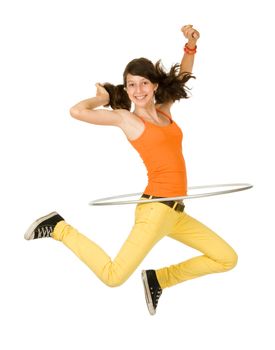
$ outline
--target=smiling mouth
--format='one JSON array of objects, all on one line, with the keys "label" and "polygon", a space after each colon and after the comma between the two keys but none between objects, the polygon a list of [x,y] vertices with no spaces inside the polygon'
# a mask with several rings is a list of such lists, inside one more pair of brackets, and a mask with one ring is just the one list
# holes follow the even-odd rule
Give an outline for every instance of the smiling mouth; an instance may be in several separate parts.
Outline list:
[{"label": "smiling mouth", "polygon": [[144,96],[135,96],[135,99],[140,100],[142,100],[146,98],[146,95],[142,95]]}]

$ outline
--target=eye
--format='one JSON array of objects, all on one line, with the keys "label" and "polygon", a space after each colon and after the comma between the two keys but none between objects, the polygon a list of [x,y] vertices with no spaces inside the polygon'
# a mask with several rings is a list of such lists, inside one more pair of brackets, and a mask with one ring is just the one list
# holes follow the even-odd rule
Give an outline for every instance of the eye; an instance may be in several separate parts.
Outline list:
[{"label": "eye", "polygon": [[134,85],[134,83],[128,83],[127,86],[129,88],[133,87]]}]

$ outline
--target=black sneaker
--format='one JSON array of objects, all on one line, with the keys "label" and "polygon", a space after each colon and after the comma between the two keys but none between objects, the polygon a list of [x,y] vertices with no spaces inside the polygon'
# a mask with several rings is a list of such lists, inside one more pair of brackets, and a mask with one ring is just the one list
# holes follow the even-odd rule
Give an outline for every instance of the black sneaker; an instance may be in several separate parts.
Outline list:
[{"label": "black sneaker", "polygon": [[53,212],[41,218],[40,218],[33,223],[29,228],[23,237],[27,240],[35,239],[39,238],[50,237],[57,223],[64,220],[57,212]]},{"label": "black sneaker", "polygon": [[153,315],[156,313],[156,309],[158,304],[158,301],[162,293],[162,290],[157,279],[156,275],[155,270],[143,270],[142,273],[142,279],[144,287],[146,301],[148,309],[150,314]]}]

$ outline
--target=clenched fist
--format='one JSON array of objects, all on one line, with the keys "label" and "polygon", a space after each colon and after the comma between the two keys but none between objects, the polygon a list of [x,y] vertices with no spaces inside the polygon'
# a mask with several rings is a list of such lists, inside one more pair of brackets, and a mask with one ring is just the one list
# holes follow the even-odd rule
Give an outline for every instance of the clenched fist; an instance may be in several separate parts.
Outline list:
[{"label": "clenched fist", "polygon": [[200,33],[194,27],[193,29],[193,25],[186,25],[182,27],[181,30],[183,33],[183,34],[188,41],[189,42],[196,43],[196,42],[199,38],[200,37]]}]

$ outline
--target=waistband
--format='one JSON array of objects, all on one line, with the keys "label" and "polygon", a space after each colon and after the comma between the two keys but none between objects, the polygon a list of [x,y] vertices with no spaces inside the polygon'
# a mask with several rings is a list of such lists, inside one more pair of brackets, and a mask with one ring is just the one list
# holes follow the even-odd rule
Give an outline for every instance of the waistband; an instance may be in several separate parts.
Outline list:
[{"label": "waistband", "polygon": [[[185,207],[185,206],[182,202],[176,201],[159,201],[159,202],[164,204],[170,207],[176,211],[181,212],[183,212]],[[154,199],[162,198],[164,197],[159,197],[146,194],[143,194],[141,198]]]}]

